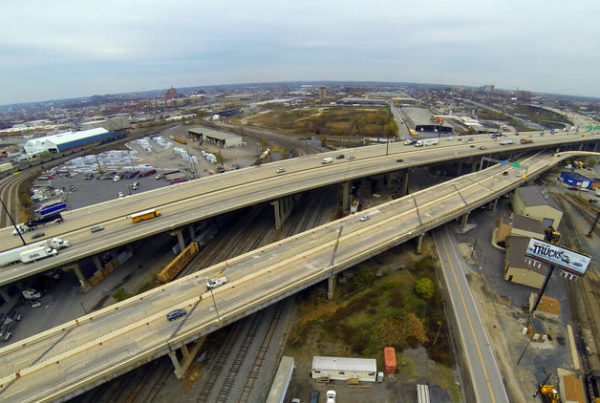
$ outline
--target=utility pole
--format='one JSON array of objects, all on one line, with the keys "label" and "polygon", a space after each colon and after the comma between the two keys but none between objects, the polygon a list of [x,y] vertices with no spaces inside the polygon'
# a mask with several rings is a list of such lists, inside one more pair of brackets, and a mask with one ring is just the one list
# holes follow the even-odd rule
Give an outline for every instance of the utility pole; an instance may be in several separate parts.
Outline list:
[{"label": "utility pole", "polygon": [[20,230],[14,220],[12,216],[9,212],[7,207],[2,199],[0,197],[0,201],[4,210],[11,222],[16,232],[19,236],[24,246],[26,243],[22,235]]}]

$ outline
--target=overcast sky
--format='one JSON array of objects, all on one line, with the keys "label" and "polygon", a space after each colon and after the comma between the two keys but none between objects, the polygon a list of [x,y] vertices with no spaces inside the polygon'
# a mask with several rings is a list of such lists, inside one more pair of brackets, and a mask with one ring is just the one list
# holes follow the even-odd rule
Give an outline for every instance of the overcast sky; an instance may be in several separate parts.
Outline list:
[{"label": "overcast sky", "polygon": [[474,85],[493,84],[500,88],[592,96],[600,96],[600,83],[597,72],[600,66],[600,29],[598,25],[600,2],[583,0],[424,1],[326,0],[283,1],[113,0],[2,0],[0,7],[0,104],[34,101],[152,89],[252,82],[330,80],[386,81]]}]

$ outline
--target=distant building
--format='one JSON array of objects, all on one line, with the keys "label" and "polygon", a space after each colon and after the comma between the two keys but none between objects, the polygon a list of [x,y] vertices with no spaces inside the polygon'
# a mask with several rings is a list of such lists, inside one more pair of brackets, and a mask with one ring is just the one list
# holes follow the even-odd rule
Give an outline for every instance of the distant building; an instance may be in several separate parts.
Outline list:
[{"label": "distant building", "polygon": [[206,128],[190,128],[188,132],[189,137],[197,141],[210,143],[222,148],[240,147],[243,146],[243,138],[237,135],[231,133],[219,132],[211,130],[207,130]]},{"label": "distant building", "polygon": [[102,128],[108,131],[112,132],[116,132],[128,129],[130,128],[130,121],[128,117],[114,117],[112,118],[82,123],[82,129],[87,130],[97,128]]},{"label": "distant building", "polygon": [[312,361],[311,378],[318,379],[343,380],[341,381],[354,380],[372,382],[376,382],[377,366],[376,359],[338,357],[314,356]]},{"label": "distant building", "polygon": [[485,93],[490,94],[494,93],[495,87],[494,85],[485,85],[480,88],[481,92]]},{"label": "distant building", "polygon": [[320,87],[318,91],[318,94],[321,99],[326,98],[327,96],[327,88],[325,87]]},{"label": "distant building", "polygon": [[172,87],[166,91],[165,96],[165,100],[168,101],[173,100],[177,97],[177,93],[175,89]]},{"label": "distant building", "polygon": [[76,132],[68,132],[59,134],[36,138],[27,141],[24,145],[25,152],[29,155],[36,155],[47,151],[53,153],[58,153],[71,148],[78,147],[91,143],[111,141],[124,136],[122,134],[110,132],[102,128],[93,129]]},{"label": "distant building", "polygon": [[543,227],[553,226],[555,229],[559,226],[563,213],[554,199],[549,196],[545,196],[537,186],[525,186],[516,189],[513,198],[513,208],[515,213],[525,216],[534,218],[541,221]]}]

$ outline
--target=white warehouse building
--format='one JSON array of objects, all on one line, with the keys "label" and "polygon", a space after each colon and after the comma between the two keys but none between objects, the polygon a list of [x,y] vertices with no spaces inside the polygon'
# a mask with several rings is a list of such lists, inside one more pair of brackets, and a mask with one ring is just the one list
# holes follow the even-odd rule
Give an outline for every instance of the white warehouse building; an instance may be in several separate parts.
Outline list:
[{"label": "white warehouse building", "polygon": [[312,363],[311,376],[313,379],[326,378],[333,380],[342,380],[357,379],[360,381],[375,382],[377,373],[377,364],[376,359],[374,359],[338,357],[314,356]]},{"label": "white warehouse building", "polygon": [[98,142],[116,137],[118,134],[110,132],[103,128],[95,128],[93,129],[75,132],[68,132],[42,137],[31,139],[25,142],[24,147],[25,152],[29,155],[36,155],[48,151],[52,153],[58,153],[69,148],[78,147],[91,143]]}]

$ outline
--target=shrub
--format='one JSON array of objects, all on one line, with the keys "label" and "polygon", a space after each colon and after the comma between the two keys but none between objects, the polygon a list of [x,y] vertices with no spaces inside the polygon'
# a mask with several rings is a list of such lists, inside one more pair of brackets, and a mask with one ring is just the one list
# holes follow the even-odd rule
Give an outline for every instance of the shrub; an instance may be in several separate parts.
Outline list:
[{"label": "shrub", "polygon": [[424,277],[416,281],[414,288],[415,293],[423,299],[427,301],[433,296],[435,291],[435,287],[433,281],[426,277]]}]

